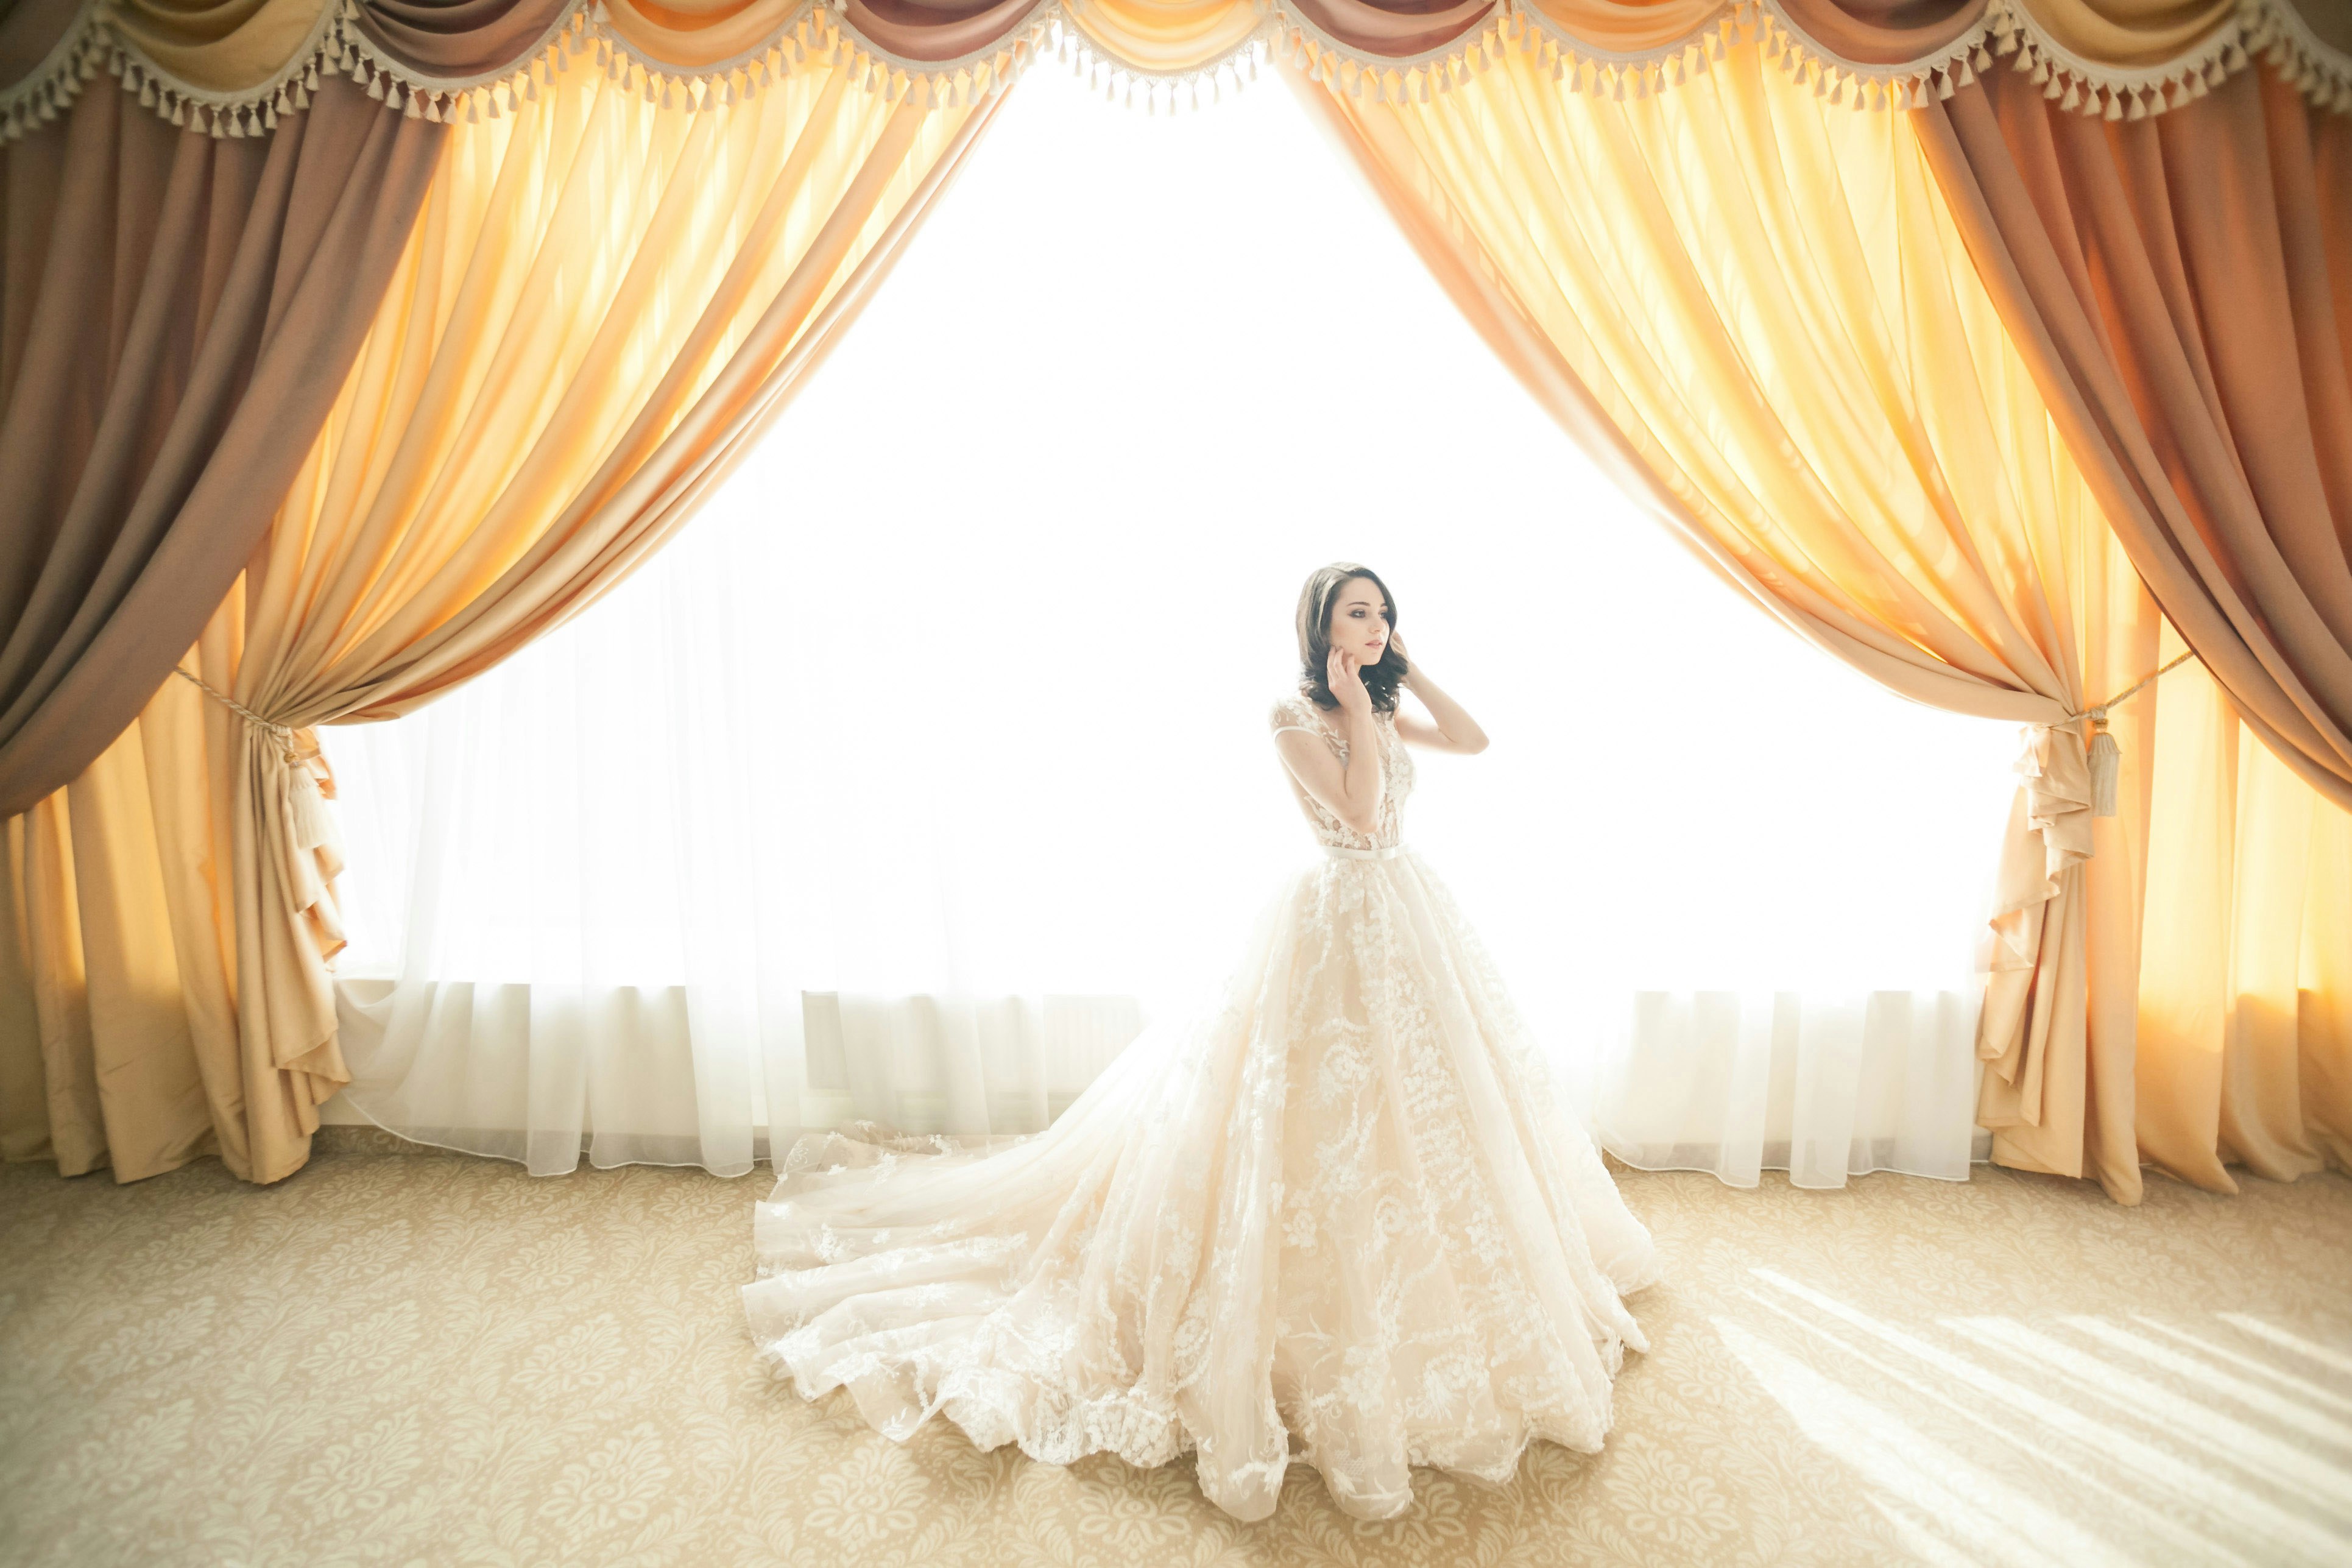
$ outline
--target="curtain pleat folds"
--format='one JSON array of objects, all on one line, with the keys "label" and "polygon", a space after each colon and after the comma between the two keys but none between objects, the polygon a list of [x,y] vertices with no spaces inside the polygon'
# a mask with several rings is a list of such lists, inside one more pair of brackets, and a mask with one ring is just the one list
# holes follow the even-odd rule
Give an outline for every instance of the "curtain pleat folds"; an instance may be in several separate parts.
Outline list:
[{"label": "curtain pleat folds", "polygon": [[[1734,47],[1706,75],[1665,95],[1620,103],[1569,89],[1525,49],[1427,104],[1380,104],[1310,85],[1304,89],[1470,319],[1558,418],[1726,580],[1796,631],[1900,692],[1950,710],[2026,721],[2019,789],[1997,881],[1978,1049],[1986,1065],[1978,1110],[2002,1163],[2097,1179],[2119,1200],[2137,1201],[2143,1157],[2216,1186],[2225,1156],[2273,1173],[2311,1168],[2342,1117],[2325,1088],[2344,1075],[2339,963],[2316,938],[2343,928],[2352,890],[2279,880],[2277,866],[2329,862],[2340,812],[2269,783],[2222,831],[2185,803],[2210,797],[2189,752],[2158,750],[2159,701],[2193,732],[2194,696],[2154,683],[2099,719],[2116,750],[2115,815],[2099,816],[2084,717],[2158,668],[2164,622],[2100,505],[2104,493],[2042,394],[2041,367],[2013,337],[1908,120],[1830,108],[1749,48]],[[2169,1027],[2159,996],[2171,981],[2192,988],[2204,1013],[2252,1041],[2231,1104],[2244,1109],[2236,1142],[2223,1134],[2219,1089],[2209,1105],[2201,1163],[2148,1138],[2142,1029]],[[2192,980],[2172,960],[2196,913],[2149,890],[2200,858],[2233,868],[2229,919],[2245,957]],[[2310,1130],[2293,1112],[2299,1073],[2319,1085]],[[2157,921],[2160,963],[2143,952],[2143,910]],[[2314,1023],[2278,1036],[2280,1008]]]},{"label": "curtain pleat folds", "polygon": [[0,149],[6,233],[0,297],[0,816],[19,813],[76,776],[123,731],[216,606],[260,536],[352,363],[429,181],[442,128],[389,117],[356,89],[337,81],[266,142],[227,142],[173,130],[118,93],[84,95],[50,131]]},{"label": "curtain pleat folds", "polygon": [[1996,290],[2071,446],[2080,453],[2134,564],[2255,731],[2317,789],[2352,808],[2352,121],[2313,113],[2293,89],[2267,70],[2238,76],[2173,116],[2111,129],[2059,113],[2009,78],[1995,77],[1922,116],[1922,136],[1987,285]]},{"label": "curtain pleat folds", "polygon": [[285,1092],[273,1073],[250,1081],[238,1070],[224,944],[227,927],[199,908],[216,863],[193,857],[183,817],[203,795],[173,768],[188,758],[185,700],[160,729],[139,717],[245,567],[352,363],[431,177],[442,128],[386,115],[354,88],[335,81],[266,142],[224,140],[173,129],[120,93],[84,94],[48,131],[0,148],[5,240],[0,283],[0,804],[7,819],[15,941],[0,963],[11,994],[0,1049],[9,1097],[0,1144],[13,1157],[46,1152],[69,1174],[110,1163],[121,1180],[153,1174],[215,1148],[239,1175],[255,1172],[247,1129],[270,1121]]},{"label": "curtain pleat folds", "polygon": [[[2352,1171],[2352,816],[2317,794],[2239,718],[2219,685],[2196,663],[2168,677],[2159,700],[2133,1105],[2141,1159],[2210,1192],[2237,1192],[2230,1163],[2269,1180],[2286,1181],[2329,1165]],[[2166,626],[2167,658],[2187,646]]]},{"label": "curtain pleat folds", "polygon": [[[158,831],[177,834],[156,868],[174,913],[223,936],[234,1017],[209,1047],[239,1063],[247,1103],[219,1143],[245,1142],[239,1174],[269,1182],[301,1165],[320,1103],[345,1083],[328,961],[342,942],[331,884],[341,858],[320,795],[332,792],[311,726],[402,713],[488,667],[595,600],[675,530],[772,420],[859,307],[992,110],[896,102],[855,86],[846,68],[815,63],[730,108],[665,111],[585,63],[555,78],[522,114],[454,132],[357,354],[288,483],[277,518],[183,667],[215,693],[176,680],[156,695],[142,728],[174,723],[179,742],[144,765],[171,778],[146,801]],[[47,804],[27,817],[16,884],[34,929],[83,932],[84,997],[98,997],[91,898],[43,858]]]},{"label": "curtain pleat folds", "polygon": [[70,784],[5,823],[7,896],[0,907],[15,929],[0,933],[0,1158],[54,1158],[65,1175],[107,1167],[125,1183],[173,1169],[202,1153],[216,1153],[236,1175],[253,1177],[256,1148],[299,1133],[299,1111],[289,1080],[269,1060],[241,1050],[231,957],[236,944],[227,902],[210,896],[223,868],[213,846],[226,841],[226,800],[205,788],[208,756],[221,753],[236,721],[180,680],[168,681],[128,731]]},{"label": "curtain pleat folds", "polygon": [[[1918,117],[1918,132],[1972,255],[2134,566],[2208,672],[2173,678],[2180,721],[2158,737],[2182,795],[2159,823],[2183,855],[2149,889],[2151,961],[2143,975],[2136,1098],[2140,1152],[2172,1173],[2213,1190],[2233,1190],[2227,1160],[2282,1180],[2345,1155],[2352,1040],[2343,1016],[2352,878],[2341,874],[2341,842],[2352,797],[2352,134],[2267,68],[2230,79],[2196,103],[2158,121],[2110,128],[2079,121],[2000,75]],[[2229,702],[2198,704],[2182,689],[2217,682]]]}]

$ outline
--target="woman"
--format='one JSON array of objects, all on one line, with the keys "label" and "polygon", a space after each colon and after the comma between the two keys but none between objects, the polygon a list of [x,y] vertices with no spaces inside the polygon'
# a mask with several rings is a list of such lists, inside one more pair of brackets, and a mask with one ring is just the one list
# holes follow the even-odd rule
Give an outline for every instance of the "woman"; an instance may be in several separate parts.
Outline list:
[{"label": "woman", "polygon": [[[1273,738],[1324,858],[1274,900],[1213,1014],[1144,1032],[1047,1131],[973,1152],[934,1140],[803,1139],[754,1224],[761,1276],[743,1295],[761,1357],[808,1397],[845,1386],[874,1426],[902,1439],[937,1411],[985,1449],[1008,1442],[1051,1464],[1105,1450],[1149,1467],[1192,1450],[1204,1494],[1244,1521],[1270,1514],[1293,1456],[1316,1467],[1341,1509],[1365,1518],[1394,1517],[1412,1503],[1408,1466],[1426,1463],[1500,1483],[1534,1436],[1595,1452],[1611,1425],[1612,1382],[1625,1349],[1647,1345],[1619,1298],[1656,1278],[1652,1238],[1624,1206],[1583,1130],[1561,1107],[1492,964],[1449,894],[1398,836],[1414,771],[1406,744],[1476,753],[1487,741],[1465,710],[1406,660],[1387,588],[1369,569],[1338,563],[1312,574],[1298,603],[1301,689],[1273,708]],[[1412,690],[1428,717],[1398,717],[1399,691]]]}]

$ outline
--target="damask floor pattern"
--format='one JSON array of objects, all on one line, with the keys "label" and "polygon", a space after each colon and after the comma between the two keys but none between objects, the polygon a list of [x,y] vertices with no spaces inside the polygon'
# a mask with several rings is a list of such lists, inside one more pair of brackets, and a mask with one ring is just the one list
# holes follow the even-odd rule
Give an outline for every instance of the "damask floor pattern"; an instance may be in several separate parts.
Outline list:
[{"label": "damask floor pattern", "polygon": [[213,1160],[127,1188],[37,1165],[0,1170],[0,1562],[11,1564],[591,1565],[1406,1564],[2341,1563],[2352,1561],[2352,1181],[2332,1173],[2221,1199],[2157,1178],[2141,1207],[2116,1207],[2090,1187],[1984,1167],[1965,1185],[1875,1175],[1838,1193],[1726,1189],[1704,1174],[1622,1173],[1626,1194],[1663,1243],[1669,1279],[1634,1300],[1654,1348],[1627,1363],[1610,1445],[1593,1458],[1538,1445],[1512,1487],[1495,1490],[1422,1471],[1417,1510],[1384,1526],[1348,1521],[1301,1468],[1270,1521],[1242,1526],[1202,1500],[1184,1464],[1140,1474],[1106,1458],[1058,1470],[933,1429],[901,1447],[863,1428],[844,1398],[810,1406],[754,1371],[735,1298],[749,1268],[749,1205],[767,1182],[639,1167],[538,1181],[504,1163],[408,1149],[382,1134],[335,1130],[309,1170],[270,1190],[240,1187]]}]

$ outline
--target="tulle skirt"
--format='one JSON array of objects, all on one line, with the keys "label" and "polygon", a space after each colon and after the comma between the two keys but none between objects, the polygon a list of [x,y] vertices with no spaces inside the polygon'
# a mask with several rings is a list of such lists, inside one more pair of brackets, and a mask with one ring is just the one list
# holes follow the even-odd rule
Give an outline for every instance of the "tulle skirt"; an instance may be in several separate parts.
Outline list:
[{"label": "tulle skirt", "polygon": [[1625,1350],[1647,1345],[1620,1298],[1656,1278],[1653,1239],[1623,1204],[1586,1133],[1560,1101],[1491,963],[1449,893],[1410,849],[1382,858],[1333,858],[1303,872],[1269,904],[1217,1006],[1145,1031],[1047,1131],[974,1152],[938,1140],[826,1135],[802,1140],[754,1223],[761,1277],[742,1295],[761,1358],[807,1398],[845,1387],[873,1426],[901,1440],[938,1413],[984,1449],[1013,1442],[1033,1458],[1059,1465],[1101,1451],[1148,1468],[1192,1451],[1202,1492],[1244,1521],[1269,1515],[1293,1458],[1315,1467],[1341,1509],[1365,1518],[1394,1517],[1412,1503],[1409,1466],[1429,1464],[1492,1482],[1507,1480],[1534,1437],[1596,1452],[1612,1423],[1612,1384]]}]

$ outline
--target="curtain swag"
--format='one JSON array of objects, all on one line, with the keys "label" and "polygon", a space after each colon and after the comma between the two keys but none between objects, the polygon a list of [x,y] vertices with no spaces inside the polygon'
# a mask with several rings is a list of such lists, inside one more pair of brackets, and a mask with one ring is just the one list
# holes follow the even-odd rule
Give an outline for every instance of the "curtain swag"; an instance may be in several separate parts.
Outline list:
[{"label": "curtain swag", "polygon": [[1408,0],[1013,0],[924,11],[917,23],[852,0],[723,0],[688,14],[626,0],[520,0],[456,7],[424,0],[291,0],[236,17],[162,0],[16,0],[0,22],[1,144],[54,119],[102,69],[169,122],[230,138],[263,135],[315,93],[322,71],[341,73],[405,116],[473,122],[511,112],[550,81],[556,53],[592,52],[607,73],[664,108],[732,103],[814,56],[828,56],[887,98],[961,106],[999,89],[1039,54],[1055,53],[1114,98],[1173,110],[1243,84],[1270,50],[1332,89],[1377,100],[1424,102],[1488,68],[1506,47],[1535,47],[1556,79],[1613,100],[1645,97],[1705,72],[1732,41],[1761,40],[1768,57],[1832,104],[1908,110],[1948,96],[2004,58],[2066,111],[2131,121],[2188,103],[2260,57],[2324,108],[2352,113],[2352,20],[2329,0],[2206,0],[2145,20],[2126,0],[1943,0],[1904,8],[1925,20],[1890,26],[1873,0],[1467,0],[1442,9]]}]

